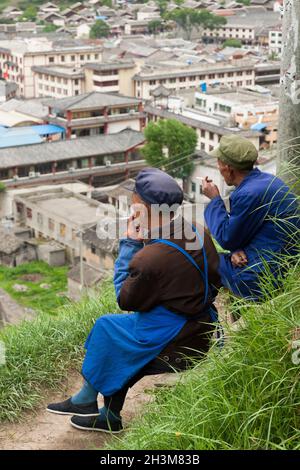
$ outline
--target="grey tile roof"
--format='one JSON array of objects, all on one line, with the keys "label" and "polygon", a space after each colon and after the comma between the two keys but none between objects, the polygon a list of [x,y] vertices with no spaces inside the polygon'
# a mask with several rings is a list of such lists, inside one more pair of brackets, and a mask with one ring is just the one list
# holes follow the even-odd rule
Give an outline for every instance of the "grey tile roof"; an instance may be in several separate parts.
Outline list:
[{"label": "grey tile roof", "polygon": [[104,155],[110,155],[115,153],[124,152],[141,144],[145,141],[144,134],[130,129],[126,129],[120,133],[81,138],[48,143],[2,149],[0,153],[0,166],[2,169],[11,168],[17,166],[25,166],[45,163],[49,162]]},{"label": "grey tile roof", "polygon": [[84,94],[67,98],[59,99],[55,99],[45,100],[44,104],[53,108],[61,110],[78,110],[98,108],[98,107],[113,106],[131,104],[137,104],[142,101],[135,98],[118,95],[110,94],[108,93],[92,92]]}]

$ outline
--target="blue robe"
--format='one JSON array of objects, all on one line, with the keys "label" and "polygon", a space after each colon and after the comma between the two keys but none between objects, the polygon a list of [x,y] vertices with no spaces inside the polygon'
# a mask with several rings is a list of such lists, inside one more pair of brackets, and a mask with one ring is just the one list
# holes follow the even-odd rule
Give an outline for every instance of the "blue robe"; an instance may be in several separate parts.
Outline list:
[{"label": "blue robe", "polygon": [[[299,235],[299,208],[296,196],[291,191],[280,179],[270,174],[254,169],[249,173],[238,187],[233,192],[230,197],[230,213],[228,213],[221,197],[216,197],[210,202],[205,211],[205,221],[211,233],[224,250],[229,250],[230,254],[220,255],[220,263],[219,270],[223,285],[230,289],[235,295],[253,300],[257,300],[262,297],[263,291],[259,282],[259,276],[266,268],[270,270],[275,281],[280,271],[278,262],[282,254],[293,255]],[[248,259],[248,264],[245,268],[234,267],[231,262],[231,254],[244,249]]]},{"label": "blue robe", "polygon": [[[170,311],[162,306],[158,306],[147,312],[138,312],[126,314],[110,314],[100,317],[96,322],[85,344],[86,354],[83,364],[82,373],[85,379],[99,392],[105,396],[110,396],[119,390],[141,369],[158,355],[178,334],[185,324],[187,320],[184,316]],[[117,298],[119,297],[122,285],[129,274],[129,263],[134,255],[143,248],[143,244],[129,239],[125,239],[120,242],[119,256],[115,264],[114,282]]]}]

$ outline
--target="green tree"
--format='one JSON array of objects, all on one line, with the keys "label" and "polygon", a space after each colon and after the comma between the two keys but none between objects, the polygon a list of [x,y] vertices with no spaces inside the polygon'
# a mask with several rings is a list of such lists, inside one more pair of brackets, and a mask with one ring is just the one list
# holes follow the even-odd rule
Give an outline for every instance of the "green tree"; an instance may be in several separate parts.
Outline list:
[{"label": "green tree", "polygon": [[165,14],[167,10],[168,2],[168,0],[156,0],[156,3],[160,10],[160,15],[163,17]]},{"label": "green tree", "polygon": [[146,144],[142,150],[142,152],[148,164],[155,167],[161,168],[174,177],[179,178],[184,178],[190,175],[194,167],[191,157],[195,150],[197,143],[197,135],[195,130],[174,119],[161,120],[156,123],[150,122],[145,130]]},{"label": "green tree", "polygon": [[217,28],[223,25],[227,22],[226,18],[216,15],[207,10],[194,10],[190,8],[184,8],[180,9],[177,9],[165,14],[166,19],[174,21],[178,27],[184,30],[190,41],[193,29],[197,29],[199,31],[202,29],[207,28],[212,29]]},{"label": "green tree", "polygon": [[21,18],[23,19],[21,20],[34,21],[35,21],[37,17],[37,12],[38,14],[37,8],[33,5],[29,5],[25,10]]},{"label": "green tree", "polygon": [[154,19],[148,23],[148,30],[150,34],[154,34],[154,35],[161,31],[162,31],[163,27],[162,21],[157,19]]},{"label": "green tree", "polygon": [[4,183],[0,182],[0,193],[4,192],[6,189],[6,187]]},{"label": "green tree", "polygon": [[91,39],[95,39],[104,37],[108,37],[110,32],[110,28],[108,24],[105,21],[101,20],[97,20],[91,28],[90,33],[90,37]]},{"label": "green tree", "polygon": [[251,0],[236,0],[238,4],[239,3],[240,3],[246,6],[250,6],[251,4]]},{"label": "green tree", "polygon": [[43,32],[48,33],[54,32],[60,27],[54,24],[48,23],[48,25],[47,23],[43,29]]},{"label": "green tree", "polygon": [[241,48],[242,46],[242,42],[238,39],[234,39],[235,38],[231,39],[227,39],[223,44],[223,48],[228,47]]},{"label": "green tree", "polygon": [[110,8],[111,8],[113,7],[112,0],[102,0],[101,4],[104,6],[106,6]]}]

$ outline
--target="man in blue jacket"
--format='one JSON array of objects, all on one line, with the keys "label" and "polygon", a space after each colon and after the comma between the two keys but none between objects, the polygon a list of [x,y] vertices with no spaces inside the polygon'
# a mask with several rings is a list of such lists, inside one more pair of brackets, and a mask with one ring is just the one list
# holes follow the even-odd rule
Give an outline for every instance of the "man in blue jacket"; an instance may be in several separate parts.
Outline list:
[{"label": "man in blue jacket", "polygon": [[224,250],[228,250],[231,253],[221,255],[219,270],[223,285],[228,288],[236,295],[253,300],[257,300],[262,297],[264,293],[260,279],[262,273],[267,270],[271,274],[275,284],[281,272],[282,255],[294,255],[299,238],[299,207],[297,198],[283,181],[272,175],[253,167],[258,157],[257,149],[251,142],[237,135],[230,135],[222,137],[218,148],[210,154],[217,158],[219,170],[227,185],[236,187],[230,197],[230,209],[228,213],[217,186],[206,178],[203,184],[203,192],[211,201],[205,211],[205,221],[211,233]]},{"label": "man in blue jacket", "polygon": [[[179,215],[175,216],[175,208],[183,203],[183,192],[174,179],[163,171],[153,168],[146,168],[138,174],[132,199],[134,214],[129,222],[127,234],[120,242],[119,256],[115,265],[114,282],[117,300],[121,309],[130,313],[117,313],[104,315],[97,320],[85,344],[86,353],[82,369],[84,383],[81,390],[64,402],[49,404],[46,410],[56,414],[73,415],[71,422],[74,427],[84,430],[120,432],[122,428],[121,413],[128,389],[145,375],[184,370],[191,365],[196,358],[203,358],[208,350],[218,315],[213,304],[220,282],[218,272],[218,255],[208,232],[187,221]],[[97,399],[99,393],[104,396],[104,406],[98,411]]]}]

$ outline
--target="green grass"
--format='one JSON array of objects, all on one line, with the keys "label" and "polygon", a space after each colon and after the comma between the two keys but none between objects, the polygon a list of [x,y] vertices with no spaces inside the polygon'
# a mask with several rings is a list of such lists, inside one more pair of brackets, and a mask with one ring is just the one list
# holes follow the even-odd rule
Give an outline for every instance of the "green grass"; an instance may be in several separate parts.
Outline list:
[{"label": "green grass", "polygon": [[[67,302],[67,298],[58,294],[66,293],[67,287],[67,274],[68,268],[64,266],[62,267],[51,267],[47,264],[43,262],[31,262],[14,268],[10,268],[5,266],[0,266],[0,287],[10,294],[12,298],[22,305],[40,312],[55,313],[56,309]],[[28,289],[26,292],[18,292],[12,287],[16,284],[26,285]],[[25,280],[28,275],[37,275],[40,277],[36,282]],[[39,286],[46,283],[50,289],[45,289]]]},{"label": "green grass", "polygon": [[300,273],[300,258],[297,266],[291,269],[282,291],[273,292],[271,297],[261,304],[247,304],[239,301],[238,305],[231,307],[242,309],[242,315],[245,322],[245,328],[237,332],[227,331],[230,338],[222,352],[216,347],[212,348],[205,361],[196,365],[194,369],[185,373],[183,378],[170,390],[161,390],[156,393],[156,400],[146,408],[145,413],[131,424],[129,432],[121,439],[116,439],[108,445],[110,449],[127,450],[200,450],[241,449],[245,450],[264,449],[300,449],[300,394],[299,379],[300,365],[293,365],[291,347],[293,330],[300,325],[300,298],[299,279]]},{"label": "green grass", "polygon": [[104,313],[116,311],[115,296],[111,284],[107,284],[99,298],[86,299],[79,303],[63,307],[57,316],[51,316],[43,312],[33,321],[26,321],[18,326],[9,326],[0,331],[0,341],[4,342],[6,349],[6,366],[0,366],[0,421],[8,420],[13,421],[17,420],[24,410],[34,409],[44,395],[46,389],[56,389],[69,374],[71,369],[75,368],[79,370],[83,356],[83,346],[86,338],[95,320]]}]

